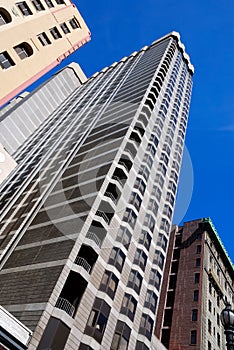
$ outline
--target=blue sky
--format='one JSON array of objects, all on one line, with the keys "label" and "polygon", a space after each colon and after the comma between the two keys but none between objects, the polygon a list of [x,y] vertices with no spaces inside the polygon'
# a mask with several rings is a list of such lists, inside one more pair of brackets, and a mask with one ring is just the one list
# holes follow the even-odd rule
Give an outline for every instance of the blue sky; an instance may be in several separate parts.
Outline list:
[{"label": "blue sky", "polygon": [[[92,33],[92,41],[67,59],[56,70],[72,61],[77,61],[88,76],[137,50],[173,30],[178,31],[195,67],[194,84],[186,144],[191,160],[194,176],[193,183],[188,159],[185,163],[184,180],[181,184],[181,188],[185,187],[184,194],[188,197],[191,190],[191,182],[193,186],[192,197],[189,207],[182,221],[186,221],[202,217],[211,217],[233,261],[234,253],[232,222],[234,189],[233,183],[234,167],[233,151],[234,147],[234,120],[233,116],[234,108],[233,83],[234,59],[234,28],[233,24],[234,12],[234,0],[199,0],[193,1],[177,0],[136,0],[100,1],[73,0],[85,19]],[[180,210],[183,205],[183,199],[177,204]]]}]

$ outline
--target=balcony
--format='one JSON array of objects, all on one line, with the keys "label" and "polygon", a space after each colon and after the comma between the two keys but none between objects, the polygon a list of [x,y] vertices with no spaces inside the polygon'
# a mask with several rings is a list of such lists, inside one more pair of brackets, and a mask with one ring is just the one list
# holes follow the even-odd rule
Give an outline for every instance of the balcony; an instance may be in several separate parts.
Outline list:
[{"label": "balcony", "polygon": [[91,265],[89,265],[87,261],[83,258],[79,256],[78,255],[75,261],[75,264],[82,267],[83,268],[89,273],[90,273],[91,269]]},{"label": "balcony", "polygon": [[127,172],[129,172],[131,168],[133,163],[132,162],[130,159],[126,158],[122,158],[124,157],[120,158],[119,163],[119,164],[125,168]]},{"label": "balcony", "polygon": [[105,192],[105,194],[104,195],[109,198],[116,204],[117,202],[117,198],[113,197],[115,196],[110,192]]},{"label": "balcony", "polygon": [[108,225],[110,222],[110,220],[108,216],[105,212],[98,210],[96,213],[96,215],[104,219],[104,220]]},{"label": "balcony", "polygon": [[127,177],[125,173],[122,169],[117,167],[115,170],[112,178],[118,182],[121,186],[122,187],[123,187],[127,179]]},{"label": "balcony", "polygon": [[124,148],[124,152],[125,152],[133,159],[135,158],[138,148],[139,145],[134,142],[135,143],[128,142],[126,145],[125,150]]},{"label": "balcony", "polygon": [[91,240],[99,247],[101,247],[102,242],[95,233],[91,232],[88,232],[86,236],[86,238],[90,239]]},{"label": "balcony", "polygon": [[130,135],[130,139],[131,141],[135,141],[135,142],[137,145],[138,147],[141,142],[141,133],[140,135],[139,131],[135,130],[134,129]]},{"label": "balcony", "polygon": [[55,307],[64,311],[70,316],[73,317],[73,316],[75,312],[75,307],[67,300],[63,298],[59,297],[56,303]]},{"label": "balcony", "polygon": [[75,314],[82,297],[88,283],[79,273],[72,271],[70,271],[70,272],[57,301],[55,305],[55,307],[67,313],[70,317],[74,317]]}]

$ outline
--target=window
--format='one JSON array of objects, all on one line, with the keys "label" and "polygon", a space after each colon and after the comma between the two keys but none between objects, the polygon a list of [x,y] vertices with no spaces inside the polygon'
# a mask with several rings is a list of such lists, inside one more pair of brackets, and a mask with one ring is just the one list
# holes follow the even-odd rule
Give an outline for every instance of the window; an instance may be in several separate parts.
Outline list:
[{"label": "window", "polygon": [[197,309],[193,309],[192,312],[192,321],[197,321],[198,314],[198,310]]},{"label": "window", "polygon": [[192,330],[191,333],[190,342],[193,346],[194,345],[197,343],[197,339],[195,338],[197,338],[197,334],[196,330]]},{"label": "window", "polygon": [[8,53],[6,52],[8,51],[3,51],[5,52],[0,53],[0,67],[1,65],[2,69],[6,69],[10,68],[10,67],[15,65],[15,64]]},{"label": "window", "polygon": [[143,342],[137,341],[135,350],[150,350]]},{"label": "window", "polygon": [[41,11],[45,10],[44,6],[42,5],[41,1],[37,0],[32,0],[32,2],[34,6],[37,11]]},{"label": "window", "polygon": [[201,253],[201,245],[197,245],[196,249],[196,253],[199,254]]},{"label": "window", "polygon": [[111,298],[114,298],[115,293],[118,285],[118,279],[113,272],[107,271],[105,271],[105,272],[102,279],[99,290],[106,292]]},{"label": "window", "polygon": [[156,200],[152,199],[150,199],[148,207],[148,209],[152,211],[155,216],[157,215],[158,209],[158,205]]},{"label": "window", "polygon": [[201,265],[201,260],[202,259],[198,258],[196,260],[196,267],[200,267]]},{"label": "window", "polygon": [[57,28],[58,27],[54,27],[50,29],[50,32],[54,39],[56,40],[60,38],[62,38],[62,36]]},{"label": "window", "polygon": [[129,294],[125,293],[122,304],[121,309],[121,313],[122,313],[129,317],[131,321],[133,321],[136,309],[137,302],[133,296]]},{"label": "window", "polygon": [[161,222],[160,229],[165,231],[165,232],[169,234],[171,225],[170,226],[170,222],[166,219],[162,218]]},{"label": "window", "polygon": [[85,331],[85,333],[93,337],[100,343],[101,343],[102,339],[105,329],[110,311],[110,307],[104,300],[97,298],[96,298],[94,302],[93,308],[90,314]]},{"label": "window", "polygon": [[65,4],[64,0],[55,0],[57,4]]},{"label": "window", "polygon": [[74,29],[80,28],[80,24],[78,23],[77,19],[74,18],[70,20],[69,21],[70,24],[73,30]]},{"label": "window", "polygon": [[151,238],[152,239],[150,235],[147,231],[143,230],[142,230],[140,234],[139,241],[140,244],[144,245],[144,247],[148,250],[149,250],[151,242]]},{"label": "window", "polygon": [[0,8],[0,26],[3,25],[4,25],[11,22],[12,20],[11,16],[8,11],[3,8]]},{"label": "window", "polygon": [[147,257],[143,250],[139,249],[137,249],[136,252],[135,256],[134,261],[133,263],[139,265],[142,270],[145,271],[146,261],[147,261]]},{"label": "window", "polygon": [[210,300],[208,300],[208,309],[210,313],[212,309],[212,304]]},{"label": "window", "polygon": [[220,326],[220,317],[218,313],[217,314],[217,325]]},{"label": "window", "polygon": [[217,332],[217,343],[220,348],[221,338],[219,332],[218,334]]},{"label": "window", "polygon": [[116,240],[119,242],[120,242],[124,245],[126,249],[128,249],[131,239],[132,236],[129,230],[125,227],[123,227],[121,226],[118,232]]},{"label": "window", "polygon": [[134,229],[136,221],[137,217],[136,213],[131,209],[129,208],[127,208],[124,215],[123,220],[123,221],[128,222],[132,229],[133,227]]},{"label": "window", "polygon": [[165,251],[166,251],[167,243],[168,242],[166,237],[161,233],[159,233],[158,237],[157,246],[163,247],[161,248]]},{"label": "window", "polygon": [[65,22],[61,24],[60,25],[60,26],[64,33],[66,34],[70,33],[70,30]]},{"label": "window", "polygon": [[149,284],[154,285],[158,291],[160,289],[161,279],[162,276],[161,275],[156,269],[152,269],[150,272],[150,275]]},{"label": "window", "polygon": [[42,32],[44,33],[39,33],[41,34],[37,35],[39,41],[41,42],[42,46],[50,45],[51,43],[51,42],[45,32]]},{"label": "window", "polygon": [[198,301],[199,295],[199,291],[198,290],[194,290],[194,295],[193,299],[194,301]]},{"label": "window", "polygon": [[212,285],[210,281],[209,284],[209,293],[212,294]]},{"label": "window", "polygon": [[142,201],[142,200],[138,194],[134,192],[132,192],[130,198],[129,203],[133,205],[137,210],[138,211],[139,211]]},{"label": "window", "polygon": [[121,321],[118,321],[116,327],[115,332],[112,343],[111,348],[111,350],[127,350],[131,331],[130,327],[125,323]]},{"label": "window", "polygon": [[114,247],[112,250],[108,263],[114,265],[118,270],[120,273],[122,270],[122,268],[124,264],[125,259],[125,255],[121,250],[120,248]]},{"label": "window", "polygon": [[19,45],[14,47],[14,49],[20,58],[22,60],[32,55],[33,54],[33,50],[31,46],[27,43],[24,42]]},{"label": "window", "polygon": [[153,263],[158,265],[161,269],[163,269],[165,257],[164,257],[163,253],[158,250],[155,250],[155,253]]},{"label": "window", "polygon": [[26,16],[32,15],[32,12],[28,6],[26,2],[27,1],[24,1],[20,2],[16,3],[16,4],[23,15]]},{"label": "window", "polygon": [[147,291],[147,292],[145,301],[144,306],[145,307],[149,308],[153,313],[155,313],[157,304],[158,298],[154,292],[150,290]]},{"label": "window", "polygon": [[195,283],[199,283],[200,277],[200,273],[195,273],[194,282]]},{"label": "window", "polygon": [[152,233],[153,233],[155,226],[156,222],[155,224],[155,220],[151,214],[146,214],[145,217],[144,221],[144,225],[149,228]]},{"label": "window", "polygon": [[128,282],[127,287],[129,287],[133,289],[139,294],[141,288],[142,282],[142,277],[139,272],[135,271],[136,270],[131,270],[130,273]]},{"label": "window", "polygon": [[211,335],[212,328],[212,325],[210,320],[208,318],[208,331]]},{"label": "window", "polygon": [[140,324],[139,333],[146,336],[150,341],[151,339],[153,327],[153,321],[149,315],[143,314],[142,315],[141,322]]},{"label": "window", "polygon": [[144,181],[142,179],[138,178],[137,177],[134,185],[134,188],[138,189],[141,194],[144,195],[145,189],[146,189],[146,185]]},{"label": "window", "polygon": [[49,8],[55,7],[54,6],[51,0],[45,0],[45,2]]},{"label": "window", "polygon": [[209,340],[208,343],[208,350],[211,350],[211,344]]}]

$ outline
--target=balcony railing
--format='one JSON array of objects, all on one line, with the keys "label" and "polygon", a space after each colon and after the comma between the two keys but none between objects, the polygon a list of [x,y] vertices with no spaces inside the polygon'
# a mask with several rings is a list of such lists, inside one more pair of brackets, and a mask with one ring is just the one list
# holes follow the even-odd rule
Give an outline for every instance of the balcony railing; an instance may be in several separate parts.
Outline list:
[{"label": "balcony railing", "polygon": [[96,213],[96,215],[102,218],[109,224],[110,221],[107,215],[102,211],[98,210]]},{"label": "balcony railing", "polygon": [[64,311],[69,315],[72,317],[73,317],[75,311],[75,307],[66,299],[59,297],[56,303],[55,307],[60,309]]},{"label": "balcony railing", "polygon": [[119,182],[119,183],[123,188],[123,182],[122,181],[118,176],[114,175],[113,174],[113,179]]},{"label": "balcony railing", "polygon": [[110,198],[116,205],[117,201],[117,200],[111,192],[105,192],[105,196]]},{"label": "balcony railing", "polygon": [[76,264],[82,267],[89,273],[90,273],[91,269],[91,267],[87,261],[83,258],[78,256],[75,261],[75,265]]},{"label": "balcony railing", "polygon": [[88,232],[86,236],[89,240],[90,239],[95,242],[98,247],[101,247],[101,242],[102,244],[101,240],[97,237],[97,235],[92,232]]},{"label": "balcony railing", "polygon": [[120,160],[119,163],[119,164],[123,166],[127,171],[128,173],[129,170],[126,164],[124,164],[126,163]]}]

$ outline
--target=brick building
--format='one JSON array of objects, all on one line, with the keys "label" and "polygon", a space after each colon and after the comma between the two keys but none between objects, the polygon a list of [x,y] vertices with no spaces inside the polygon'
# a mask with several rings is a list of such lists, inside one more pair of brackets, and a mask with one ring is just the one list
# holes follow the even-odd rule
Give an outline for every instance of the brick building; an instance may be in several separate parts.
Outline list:
[{"label": "brick building", "polygon": [[220,319],[220,314],[226,302],[233,303],[233,282],[234,272],[232,263],[210,219],[200,219],[184,223],[182,227],[174,227],[170,237],[169,246],[166,263],[156,324],[155,334],[169,350],[175,350],[192,349],[197,350],[204,349],[211,350],[226,349],[224,332]]}]

